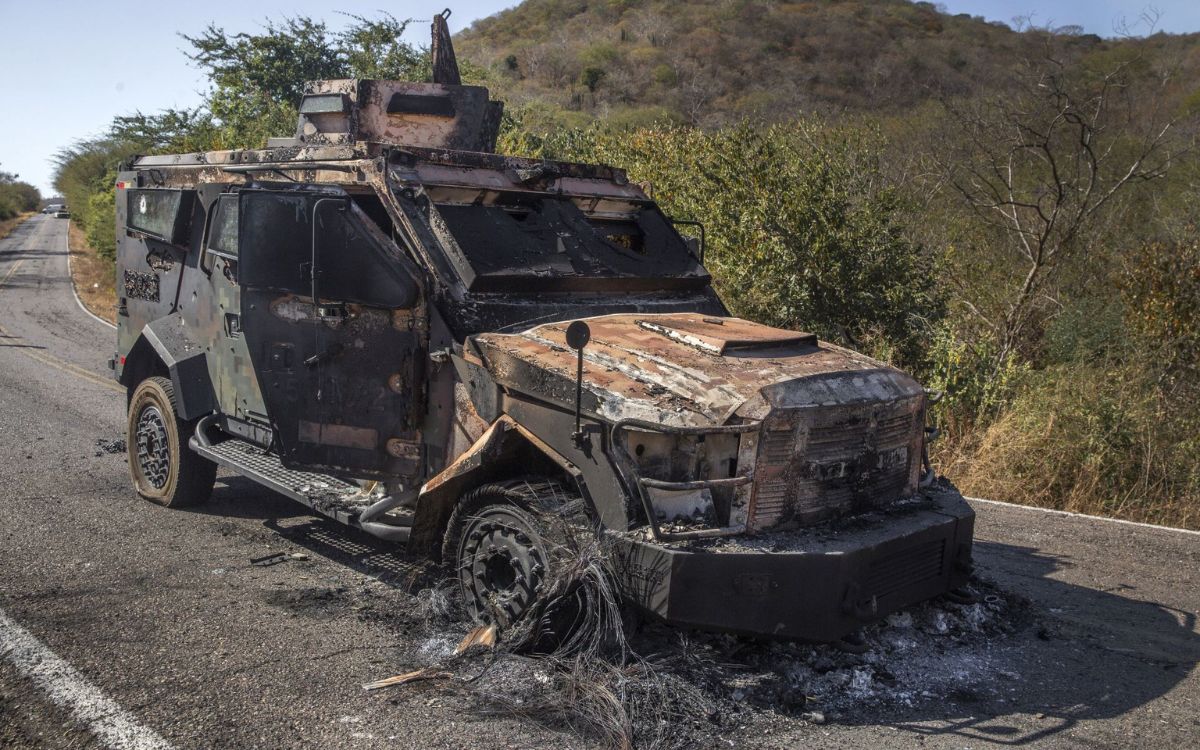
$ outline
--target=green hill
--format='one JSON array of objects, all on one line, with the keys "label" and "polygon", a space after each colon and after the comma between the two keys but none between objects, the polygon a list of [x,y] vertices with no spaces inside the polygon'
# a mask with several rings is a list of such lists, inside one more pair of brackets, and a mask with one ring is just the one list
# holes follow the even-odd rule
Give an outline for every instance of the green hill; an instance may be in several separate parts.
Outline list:
[{"label": "green hill", "polygon": [[[579,113],[573,120],[595,115],[639,122],[665,117],[694,125],[718,126],[748,115],[781,121],[799,112],[895,111],[939,94],[968,95],[993,86],[998,71],[1040,51],[1046,31],[1020,33],[1007,26],[967,15],[946,15],[930,3],[901,0],[826,0],[806,1],[705,0],[684,3],[661,0],[527,0],[517,7],[478,21],[455,40],[461,56],[486,69],[489,85],[516,107],[536,101],[557,110]],[[1119,44],[1069,28],[1055,30],[1057,52],[1076,57]]]}]

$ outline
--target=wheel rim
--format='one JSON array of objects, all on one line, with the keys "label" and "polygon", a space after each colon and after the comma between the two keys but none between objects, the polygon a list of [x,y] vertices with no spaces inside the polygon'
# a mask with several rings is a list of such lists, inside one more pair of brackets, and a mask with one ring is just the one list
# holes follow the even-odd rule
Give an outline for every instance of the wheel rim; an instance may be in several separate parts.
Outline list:
[{"label": "wheel rim", "polygon": [[146,405],[139,414],[136,432],[137,458],[139,471],[142,476],[154,489],[159,490],[166,486],[169,476],[171,455],[167,432],[162,413],[156,405]]},{"label": "wheel rim", "polygon": [[539,536],[526,520],[505,508],[485,508],[465,525],[459,552],[459,577],[473,615],[479,619],[504,625],[515,623],[537,597],[546,570],[546,555]]}]

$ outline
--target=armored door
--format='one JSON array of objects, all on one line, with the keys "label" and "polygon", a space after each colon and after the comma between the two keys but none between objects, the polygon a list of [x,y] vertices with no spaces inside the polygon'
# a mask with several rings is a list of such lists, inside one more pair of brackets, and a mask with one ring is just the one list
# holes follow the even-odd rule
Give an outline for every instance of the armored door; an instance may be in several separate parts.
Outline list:
[{"label": "armored door", "polygon": [[426,313],[416,272],[388,237],[345,194],[252,190],[241,192],[239,215],[243,328],[284,465],[355,477],[418,479],[422,471],[422,449],[418,427],[424,411],[422,381],[425,356]]}]

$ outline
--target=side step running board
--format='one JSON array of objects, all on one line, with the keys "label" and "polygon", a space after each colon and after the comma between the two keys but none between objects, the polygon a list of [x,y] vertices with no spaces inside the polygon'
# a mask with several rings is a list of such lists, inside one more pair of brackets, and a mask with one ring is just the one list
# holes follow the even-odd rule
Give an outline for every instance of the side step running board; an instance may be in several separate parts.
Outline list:
[{"label": "side step running board", "polygon": [[286,469],[277,456],[265,452],[255,445],[233,438],[207,445],[193,436],[189,441],[189,447],[198,454],[259,484],[299,502],[319,513],[340,522],[389,541],[406,542],[410,533],[413,513],[396,509],[373,512],[365,523],[359,521],[372,506],[372,502],[362,496],[358,486],[327,475]]}]

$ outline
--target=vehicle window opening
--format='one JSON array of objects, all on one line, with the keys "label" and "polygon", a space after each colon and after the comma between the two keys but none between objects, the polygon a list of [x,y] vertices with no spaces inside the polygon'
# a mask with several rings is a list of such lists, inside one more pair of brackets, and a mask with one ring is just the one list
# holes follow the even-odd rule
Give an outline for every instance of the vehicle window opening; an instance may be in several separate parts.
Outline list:
[{"label": "vehicle window opening", "polygon": [[350,194],[350,198],[374,223],[388,237],[394,236],[394,228],[392,220],[384,205],[378,196],[373,193]]},{"label": "vehicle window opening", "polygon": [[386,236],[407,256],[410,261],[419,262],[415,255],[411,243],[401,228],[395,224],[382,200],[374,193],[363,193],[350,195],[354,203],[380,230]]},{"label": "vehicle window opening", "polygon": [[192,206],[196,195],[195,191],[164,189],[128,189],[126,193],[127,225],[129,229],[173,245],[185,245],[189,235],[193,211]]},{"label": "vehicle window opening", "polygon": [[215,207],[215,213],[210,226],[207,247],[209,252],[234,260],[238,259],[238,249],[239,207],[237,194],[227,194],[219,197]]},{"label": "vehicle window opening", "polygon": [[628,217],[604,218],[588,216],[571,199],[554,196],[502,195],[498,202],[487,205],[439,203],[428,208],[429,223],[470,291],[640,291],[691,288],[707,284],[708,276],[695,260],[685,241],[656,208],[630,205]]},{"label": "vehicle window opening", "polygon": [[645,234],[636,222],[598,220],[594,219],[591,222],[594,228],[604,241],[624,250],[641,255],[645,255],[647,251],[645,244]]},{"label": "vehicle window opening", "polygon": [[242,261],[242,284],[258,288],[289,292],[302,297],[312,297],[315,270],[318,296],[323,299],[396,309],[410,307],[417,298],[417,287],[391,248],[384,244],[387,240],[370,230],[366,213],[353,210],[358,204],[349,197],[298,193],[242,192],[241,242],[255,250]]}]

